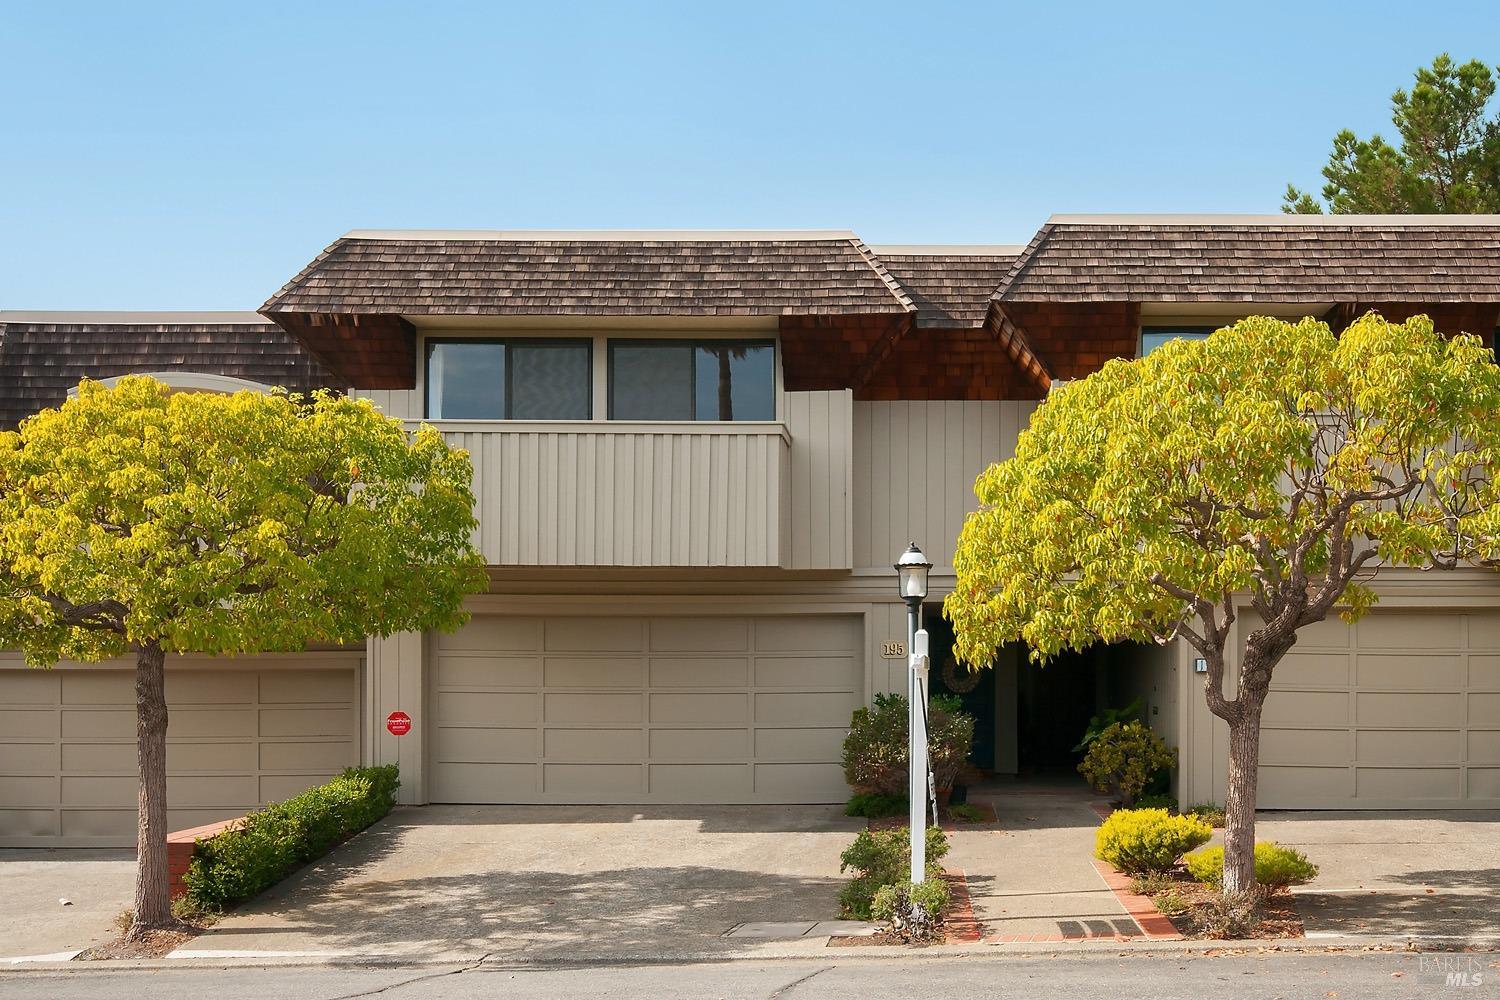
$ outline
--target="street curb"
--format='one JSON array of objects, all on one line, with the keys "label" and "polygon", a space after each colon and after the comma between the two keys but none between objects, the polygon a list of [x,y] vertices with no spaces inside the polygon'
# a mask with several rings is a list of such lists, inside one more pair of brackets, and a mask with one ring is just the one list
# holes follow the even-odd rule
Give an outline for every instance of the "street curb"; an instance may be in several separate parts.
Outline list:
[{"label": "street curb", "polygon": [[1008,943],[912,947],[899,945],[747,952],[735,954],[714,953],[564,958],[552,959],[517,956],[479,955],[427,959],[409,956],[351,955],[338,957],[267,959],[140,959],[26,963],[0,967],[0,975],[65,972],[83,975],[100,972],[251,968],[434,968],[503,970],[715,964],[755,961],[765,962],[851,960],[918,961],[931,958],[1013,958],[1088,955],[1128,956],[1132,953],[1221,957],[1247,954],[1357,952],[1446,952],[1463,951],[1500,952],[1500,938],[1454,938],[1398,939],[1347,935],[1322,938],[1219,940],[1140,940],[1088,939],[1057,943]]}]

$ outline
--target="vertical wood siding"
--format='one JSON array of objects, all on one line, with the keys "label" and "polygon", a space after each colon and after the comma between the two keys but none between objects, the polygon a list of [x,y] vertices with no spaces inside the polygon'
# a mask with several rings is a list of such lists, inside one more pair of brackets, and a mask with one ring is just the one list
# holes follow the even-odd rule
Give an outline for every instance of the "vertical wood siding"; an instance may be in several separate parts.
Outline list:
[{"label": "vertical wood siding", "polygon": [[784,419],[792,437],[789,507],[790,532],[789,547],[782,565],[795,569],[852,569],[853,477],[853,436],[854,404],[851,390],[787,392],[783,396]]},{"label": "vertical wood siding", "polygon": [[1013,456],[1017,438],[1037,404],[1033,401],[858,401],[853,404],[854,432],[853,555],[856,568],[888,567],[912,539],[917,541],[939,569],[951,569],[956,538],[967,513],[977,508],[972,485],[979,474],[992,463]]}]

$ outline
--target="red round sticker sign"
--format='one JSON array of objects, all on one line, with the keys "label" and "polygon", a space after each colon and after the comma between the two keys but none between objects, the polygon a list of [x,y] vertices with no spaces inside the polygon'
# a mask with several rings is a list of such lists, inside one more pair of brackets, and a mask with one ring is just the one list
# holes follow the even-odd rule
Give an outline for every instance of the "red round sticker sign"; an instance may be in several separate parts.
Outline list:
[{"label": "red round sticker sign", "polygon": [[386,721],[386,727],[390,733],[396,736],[401,736],[410,732],[412,728],[412,720],[407,713],[397,710],[389,714]]}]

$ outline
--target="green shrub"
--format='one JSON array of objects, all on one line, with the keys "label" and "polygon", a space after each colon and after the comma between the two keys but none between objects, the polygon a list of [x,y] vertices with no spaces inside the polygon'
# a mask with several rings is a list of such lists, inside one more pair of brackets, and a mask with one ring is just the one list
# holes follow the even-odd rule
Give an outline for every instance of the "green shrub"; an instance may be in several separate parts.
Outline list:
[{"label": "green shrub", "polygon": [[394,805],[399,778],[395,764],[380,767],[349,769],[337,778],[279,803],[272,803],[246,817],[241,824],[198,842],[184,880],[190,905],[200,911],[215,912],[257,895],[302,865],[325,854],[333,846],[385,816]]},{"label": "green shrub", "polygon": [[1155,808],[1164,809],[1170,812],[1177,812],[1178,803],[1176,797],[1168,793],[1148,793],[1140,796],[1132,803],[1132,808]]},{"label": "green shrub", "polygon": [[1092,716],[1081,740],[1072,748],[1074,752],[1082,752],[1107,729],[1112,725],[1141,718],[1143,709],[1141,698],[1137,697],[1129,705],[1118,708],[1106,709],[1102,712]]},{"label": "green shrub", "polygon": [[[1317,876],[1319,869],[1302,852],[1270,842],[1256,842],[1254,849],[1254,864],[1256,883],[1265,888],[1279,888],[1307,883]],[[1224,849],[1220,846],[1214,846],[1192,854],[1184,859],[1188,871],[1196,879],[1212,887],[1220,887],[1223,881]]]},{"label": "green shrub", "polygon": [[890,795],[878,793],[866,793],[860,792],[850,797],[845,806],[845,815],[852,816],[874,818],[902,815],[908,811],[908,798],[904,795]]},{"label": "green shrub", "polygon": [[1189,902],[1176,889],[1160,893],[1153,897],[1153,902],[1158,911],[1167,916],[1175,916],[1187,912],[1189,908]]},{"label": "green shrub", "polygon": [[[904,828],[875,831],[863,830],[841,856],[841,872],[855,872],[854,876],[840,891],[838,898],[842,912],[857,919],[871,919],[871,906],[876,892],[883,886],[906,884],[910,875],[910,832]],[[946,837],[939,828],[929,827],[926,832],[926,863],[928,876],[935,877],[941,874],[941,860],[948,853],[949,847]]]},{"label": "green shrub", "polygon": [[1131,878],[1131,891],[1137,895],[1152,896],[1175,890],[1178,885],[1177,881],[1170,875],[1164,872],[1148,872]]},{"label": "green shrub", "polygon": [[1129,808],[1157,772],[1175,767],[1176,755],[1150,727],[1138,721],[1112,724],[1090,743],[1088,750],[1078,769],[1097,790],[1115,795],[1124,807]]},{"label": "green shrub", "polygon": [[1161,809],[1140,809],[1136,810],[1116,810],[1096,831],[1096,856],[1123,872],[1134,875],[1168,871],[1187,852],[1207,842],[1212,837],[1212,828],[1194,817],[1172,815]]},{"label": "green shrub", "polygon": [[950,805],[947,810],[948,817],[955,822],[968,823],[976,823],[984,821],[986,817],[985,813],[976,806],[966,803],[962,803],[955,805]]},{"label": "green shrub", "polygon": [[[908,702],[903,695],[877,694],[872,707],[855,710],[842,748],[842,762],[846,782],[858,792],[905,798],[908,790]],[[929,700],[928,725],[929,756],[937,788],[949,788],[967,763],[972,747],[975,719],[961,710],[961,700],[952,696],[932,695]]]},{"label": "green shrub", "polygon": [[876,891],[871,904],[871,914],[874,919],[887,923],[893,933],[907,941],[921,941],[930,940],[938,935],[950,897],[948,885],[940,878],[933,878],[918,884],[907,882],[882,886]]},{"label": "green shrub", "polygon": [[1212,803],[1201,803],[1191,807],[1187,812],[1198,817],[1216,828],[1221,828],[1225,825],[1226,815],[1223,808]]}]

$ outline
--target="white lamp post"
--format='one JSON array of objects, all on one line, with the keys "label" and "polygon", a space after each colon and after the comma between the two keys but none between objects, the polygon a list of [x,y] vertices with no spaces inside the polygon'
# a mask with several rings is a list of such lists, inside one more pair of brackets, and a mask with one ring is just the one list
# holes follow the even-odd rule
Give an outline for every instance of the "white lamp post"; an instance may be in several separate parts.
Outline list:
[{"label": "white lamp post", "polygon": [[921,626],[921,606],[928,592],[928,574],[932,566],[914,541],[896,562],[899,594],[908,605],[908,702],[909,710],[908,781],[911,852],[910,878],[913,883],[925,882],[925,843],[928,760],[925,709],[927,690],[928,650],[928,634]]}]

